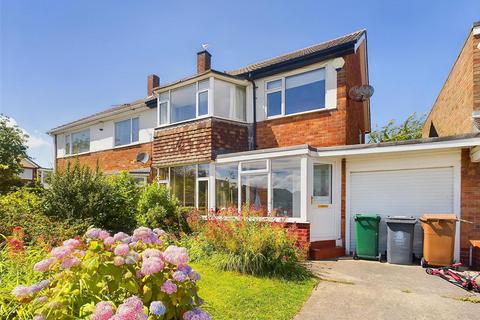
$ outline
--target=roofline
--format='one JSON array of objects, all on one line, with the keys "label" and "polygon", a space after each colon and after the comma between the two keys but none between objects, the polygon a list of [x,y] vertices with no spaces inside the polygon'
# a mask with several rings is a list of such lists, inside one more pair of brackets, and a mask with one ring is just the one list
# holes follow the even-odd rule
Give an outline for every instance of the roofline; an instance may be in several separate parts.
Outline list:
[{"label": "roofline", "polygon": [[315,148],[308,145],[300,145],[285,147],[265,149],[250,151],[225,154],[217,157],[216,163],[226,163],[240,161],[258,160],[268,158],[305,155],[317,157],[329,157],[342,156],[365,155],[390,153],[418,151],[438,150],[456,148],[462,148],[480,146],[480,133],[437,138],[431,138],[392,142],[373,144],[366,144]]},{"label": "roofline", "polygon": [[90,123],[102,119],[114,116],[120,114],[124,113],[126,111],[133,111],[142,107],[149,108],[145,104],[145,100],[148,100],[149,96],[140,102],[129,104],[128,103],[109,110],[101,111],[100,112],[80,119],[57,127],[50,129],[46,134],[54,135],[70,129]]},{"label": "roofline", "polygon": [[34,166],[36,166],[36,169],[38,169],[42,167],[34,161],[29,157],[28,156],[24,158],[24,160],[30,163]]}]

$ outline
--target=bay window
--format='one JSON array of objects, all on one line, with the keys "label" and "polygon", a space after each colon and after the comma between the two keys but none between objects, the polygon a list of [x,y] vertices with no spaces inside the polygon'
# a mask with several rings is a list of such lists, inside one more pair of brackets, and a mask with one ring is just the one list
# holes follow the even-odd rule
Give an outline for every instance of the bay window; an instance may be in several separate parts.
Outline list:
[{"label": "bay window", "polygon": [[86,130],[65,135],[65,154],[69,155],[70,154],[77,154],[82,153],[89,152],[90,146],[90,130],[88,129]]},{"label": "bay window", "polygon": [[305,72],[266,82],[265,88],[266,96],[267,117],[284,115],[288,115],[321,109],[325,108],[325,68],[321,68],[314,70]]},{"label": "bay window", "polygon": [[246,121],[246,97],[245,88],[222,80],[215,79],[214,86],[215,86],[214,97],[214,115],[223,118],[242,121]]},{"label": "bay window", "polygon": [[115,135],[114,142],[115,146],[119,146],[126,145],[139,141],[139,118],[137,117],[135,118],[129,119],[117,122],[115,122]]},{"label": "bay window", "polygon": [[193,119],[196,117],[196,85],[194,84],[192,85],[186,86],[178,89],[172,90],[170,94],[171,116],[170,122],[173,123]]}]

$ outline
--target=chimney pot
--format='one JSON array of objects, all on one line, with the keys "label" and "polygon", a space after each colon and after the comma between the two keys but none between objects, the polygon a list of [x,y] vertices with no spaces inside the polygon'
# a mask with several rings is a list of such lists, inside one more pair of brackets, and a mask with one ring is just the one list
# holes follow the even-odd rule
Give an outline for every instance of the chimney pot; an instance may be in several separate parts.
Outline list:
[{"label": "chimney pot", "polygon": [[211,55],[207,50],[203,50],[197,53],[197,74],[205,72],[211,69]]},{"label": "chimney pot", "polygon": [[150,96],[152,95],[153,91],[153,89],[159,86],[160,84],[158,75],[152,74],[148,76],[147,81],[147,95]]}]

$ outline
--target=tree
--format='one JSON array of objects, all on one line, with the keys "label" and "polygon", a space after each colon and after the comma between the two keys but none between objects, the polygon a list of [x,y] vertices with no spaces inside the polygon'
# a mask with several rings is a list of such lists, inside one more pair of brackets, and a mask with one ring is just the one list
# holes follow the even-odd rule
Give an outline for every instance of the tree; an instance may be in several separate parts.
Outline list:
[{"label": "tree", "polygon": [[402,141],[407,140],[418,139],[422,137],[422,131],[423,125],[425,121],[425,115],[417,116],[415,112],[410,115],[407,118],[404,122],[399,125],[396,125],[393,119],[388,122],[388,124],[381,128],[373,131],[369,134],[369,143],[378,143],[383,142]]},{"label": "tree", "polygon": [[27,156],[26,152],[27,148],[26,144],[28,136],[16,125],[11,125],[8,117],[0,114],[0,193],[5,193],[11,190],[12,187],[20,184],[20,180],[19,175],[22,169],[21,164],[22,159],[26,158]]}]

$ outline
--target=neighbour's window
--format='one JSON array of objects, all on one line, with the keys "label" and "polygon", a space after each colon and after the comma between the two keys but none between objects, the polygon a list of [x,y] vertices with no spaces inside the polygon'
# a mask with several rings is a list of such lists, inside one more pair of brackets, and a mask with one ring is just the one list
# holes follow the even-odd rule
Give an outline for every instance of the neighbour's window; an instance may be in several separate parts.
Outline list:
[{"label": "neighbour's window", "polygon": [[138,117],[129,119],[117,122],[115,122],[115,146],[127,145],[136,142],[138,142],[139,138],[139,118]]},{"label": "neighbour's window", "polygon": [[215,171],[216,181],[215,185],[216,191],[216,205],[217,209],[232,208],[237,208],[238,204],[238,163],[232,164],[225,164],[227,165],[217,164],[215,167]]},{"label": "neighbour's window", "polygon": [[319,203],[326,204],[332,204],[332,165],[328,164],[314,164],[313,169],[314,170],[313,175],[314,182],[313,189],[313,200]]},{"label": "neighbour's window", "polygon": [[147,184],[147,176],[143,175],[132,175],[133,180],[135,181],[136,185],[141,186],[146,186]]},{"label": "neighbour's window", "polygon": [[286,158],[282,159],[271,159],[273,204],[272,209],[274,216],[293,217],[300,217],[301,187],[300,175],[301,167],[300,159],[296,158]]},{"label": "neighbour's window", "polygon": [[171,123],[183,121],[193,119],[196,117],[196,85],[195,84],[176,89],[171,91],[171,98],[170,102],[171,108]]},{"label": "neighbour's window", "polygon": [[325,69],[322,68],[306,72],[267,82],[266,85],[266,95],[267,117],[282,115],[287,115],[321,109],[325,108]]},{"label": "neighbour's window", "polygon": [[66,152],[64,153],[69,154],[76,154],[81,153],[88,152],[90,147],[90,130],[88,129],[83,131],[70,134],[65,136],[66,141],[65,142]]},{"label": "neighbour's window", "polygon": [[215,107],[215,116],[234,120],[245,121],[246,119],[246,107],[245,88],[240,86],[235,85],[221,80],[215,79],[214,103]]}]

